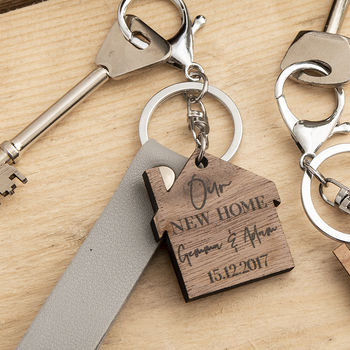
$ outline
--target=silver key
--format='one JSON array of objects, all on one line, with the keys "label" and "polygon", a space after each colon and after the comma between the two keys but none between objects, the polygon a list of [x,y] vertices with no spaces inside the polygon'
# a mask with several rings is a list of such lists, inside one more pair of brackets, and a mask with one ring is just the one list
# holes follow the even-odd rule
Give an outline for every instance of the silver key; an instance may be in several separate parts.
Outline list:
[{"label": "silver key", "polygon": [[[178,8],[182,16],[180,29],[174,37],[168,40],[164,39],[138,18],[131,15],[122,15],[122,22],[116,22],[110,30],[96,58],[95,62],[98,67],[53,105],[10,141],[3,142],[0,146],[0,186],[5,189],[1,194],[13,194],[16,186],[7,182],[12,180],[16,177],[25,184],[26,178],[12,167],[12,174],[8,178],[9,169],[6,163],[14,161],[22,150],[35,140],[88,96],[110,78],[115,79],[145,67],[164,62],[181,69],[189,69],[193,63],[193,35],[205,22],[205,18],[198,15],[192,23],[183,0],[172,0]],[[124,33],[125,29],[138,44],[142,43],[142,49],[131,43],[131,39]],[[126,10],[126,6],[131,1],[123,1],[123,14]]]},{"label": "silver key", "polygon": [[12,140],[3,142],[0,146],[0,194],[4,196],[13,194],[16,187],[13,180],[17,178],[24,183],[28,180],[15,168],[6,164],[15,160],[21,151],[34,141],[54,124],[69,112],[81,102],[90,94],[111,78],[116,79],[126,74],[147,66],[166,61],[169,57],[171,52],[170,44],[139,19],[134,16],[127,16],[127,21],[130,28],[133,32],[139,33],[150,42],[145,50],[140,50],[128,42],[120,31],[118,21],[113,25],[104,42],[98,54],[95,62],[98,67],[41,115],[16,136]]},{"label": "silver key", "polygon": [[307,74],[303,72],[293,75],[293,78],[304,83],[329,87],[336,87],[348,82],[350,79],[350,39],[337,33],[341,26],[350,2],[349,0],[334,0],[332,7],[323,32],[317,31],[301,31],[293,41],[281,63],[282,70],[295,63],[307,61],[312,61],[320,63],[330,72],[325,76],[318,76]]}]

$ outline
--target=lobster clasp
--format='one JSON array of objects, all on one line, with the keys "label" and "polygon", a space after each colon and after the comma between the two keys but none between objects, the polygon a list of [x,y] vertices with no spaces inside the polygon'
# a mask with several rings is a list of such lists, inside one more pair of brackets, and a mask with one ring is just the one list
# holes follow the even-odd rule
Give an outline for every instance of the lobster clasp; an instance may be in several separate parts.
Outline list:
[{"label": "lobster clasp", "polygon": [[283,119],[289,129],[294,140],[299,148],[304,154],[313,155],[328,138],[337,133],[350,133],[350,123],[345,123],[339,124],[339,119],[344,107],[345,97],[343,88],[339,87],[335,88],[335,92],[337,100],[337,106],[332,115],[324,120],[316,121],[298,120],[288,107],[283,91],[284,85],[290,75],[307,70],[317,71],[323,74],[327,74],[327,71],[320,65],[314,62],[309,61],[305,62],[293,64],[283,70],[277,80],[275,88],[275,96]]},{"label": "lobster clasp", "polygon": [[[181,25],[179,31],[171,38],[168,41],[171,47],[171,53],[167,60],[168,64],[184,70],[187,77],[189,70],[193,64],[193,34],[204,25],[206,21],[205,17],[201,15],[197,16],[192,23],[191,19],[190,19],[188,10],[183,0],[171,0],[178,9],[181,15]],[[146,49],[149,44],[130,30],[125,20],[127,7],[132,0],[122,0],[118,10],[118,21],[122,32],[125,38],[138,48],[142,50]]]},{"label": "lobster clasp", "polygon": [[176,35],[168,40],[171,46],[171,54],[167,62],[167,63],[181,69],[184,69],[186,75],[188,74],[190,67],[194,64],[193,51],[193,37],[196,31],[197,31],[205,24],[206,20],[204,16],[200,15],[196,16],[192,24],[189,14],[185,5],[181,0],[178,2],[183,4],[183,6],[181,11],[182,15],[182,21],[180,29]]}]

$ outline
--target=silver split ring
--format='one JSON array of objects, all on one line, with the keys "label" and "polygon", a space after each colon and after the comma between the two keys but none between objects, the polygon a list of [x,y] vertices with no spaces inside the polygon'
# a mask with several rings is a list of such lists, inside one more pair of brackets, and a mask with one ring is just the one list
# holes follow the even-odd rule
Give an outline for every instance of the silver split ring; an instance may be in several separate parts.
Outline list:
[{"label": "silver split ring", "polygon": [[[329,237],[336,240],[349,243],[350,241],[350,233],[344,233],[335,229],[330,226],[320,217],[315,208],[312,201],[311,192],[311,184],[313,176],[306,171],[305,171],[302,182],[301,192],[302,202],[306,213],[313,225],[317,228],[323,233]],[[326,149],[319,154],[310,162],[310,166],[314,169],[317,170],[320,165],[326,160],[331,157],[335,155],[347,152],[350,152],[350,144],[338,144],[338,145],[330,147]]]},{"label": "silver split ring", "polygon": [[[139,125],[139,135],[142,146],[148,141],[148,127],[149,121],[155,110],[159,105],[169,98],[182,93],[189,93],[194,91],[192,90],[201,91],[203,87],[203,84],[196,82],[185,82],[172,85],[163,89],[153,96],[146,105],[141,115]],[[241,142],[243,129],[241,116],[237,107],[230,97],[218,88],[209,85],[208,92],[211,95],[221,102],[231,115],[234,125],[234,133],[232,142],[225,154],[220,158],[226,161],[230,160],[236,152]]]}]

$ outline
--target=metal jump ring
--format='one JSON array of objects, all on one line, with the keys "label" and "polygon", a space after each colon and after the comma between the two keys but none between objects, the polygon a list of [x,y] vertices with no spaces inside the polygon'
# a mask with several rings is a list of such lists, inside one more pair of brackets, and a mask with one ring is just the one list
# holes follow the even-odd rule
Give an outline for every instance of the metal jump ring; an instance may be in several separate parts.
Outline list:
[{"label": "metal jump ring", "polygon": [[[178,94],[190,92],[194,90],[202,90],[202,84],[197,82],[185,82],[181,83],[178,83],[165,88],[152,97],[146,105],[141,115],[139,125],[139,136],[142,145],[148,141],[148,126],[150,118],[157,107],[163,102],[169,98]],[[241,142],[242,136],[242,120],[239,112],[235,104],[229,96],[217,88],[209,85],[208,92],[211,95],[221,102],[230,113],[234,124],[234,134],[232,142],[225,154],[220,158],[226,161],[230,160],[236,152]]]},{"label": "metal jump ring", "polygon": [[325,181],[327,182],[323,183],[320,183],[319,186],[319,192],[322,199],[328,204],[333,207],[335,207],[336,204],[335,201],[332,201],[328,199],[323,190],[324,187],[328,187],[328,184],[331,183],[339,188],[342,188],[340,183],[336,180],[332,178],[326,178]]},{"label": "metal jump ring", "polygon": [[300,168],[304,171],[306,166],[310,164],[310,158],[311,160],[317,155],[314,153],[303,153],[300,159],[299,160],[299,164]]},{"label": "metal jump ring", "polygon": [[[309,161],[304,158],[303,166],[302,169],[309,172],[309,174],[315,177],[321,184],[325,185],[327,184],[327,180],[325,177],[319,170],[315,169],[311,166]],[[311,158],[313,159],[316,155],[315,155]]]},{"label": "metal jump ring", "polygon": [[193,104],[195,103],[199,103],[203,98],[208,91],[209,86],[209,82],[208,78],[204,72],[202,72],[198,71],[200,72],[196,72],[191,76],[198,76],[199,78],[198,82],[202,82],[199,80],[203,80],[202,81],[203,86],[199,94],[196,96],[192,94],[189,94],[188,96],[189,102]]},{"label": "metal jump ring", "polygon": [[321,172],[316,169],[315,169],[311,166],[307,166],[306,168],[308,172],[318,180],[321,184],[321,185],[325,185],[327,184],[327,180],[323,175]]},{"label": "metal jump ring", "polygon": [[[133,34],[126,23],[125,19],[127,8],[132,0],[122,0],[119,6],[118,11],[118,20],[120,28],[125,38],[138,48],[141,49],[146,49],[149,45],[135,36]],[[187,20],[188,14],[187,16],[187,11],[186,6],[182,0],[171,0],[180,12],[181,16],[181,28]]]},{"label": "metal jump ring", "polygon": [[[313,177],[308,174],[308,172],[305,172],[303,177],[301,190],[302,202],[306,213],[312,223],[323,233],[329,237],[339,241],[346,242],[350,243],[350,233],[344,233],[335,229],[330,226],[320,217],[315,208],[312,201],[311,192],[311,183]],[[341,153],[350,152],[350,144],[338,144],[340,145],[333,146],[326,149],[319,154],[310,162],[310,166],[317,170],[318,168],[324,161],[333,156]]]},{"label": "metal jump ring", "polygon": [[203,67],[200,64],[192,62],[189,66],[185,67],[185,75],[187,79],[193,82],[199,82],[200,78],[200,76],[195,77],[192,75],[196,74],[199,75],[201,72],[204,76],[205,75]]}]

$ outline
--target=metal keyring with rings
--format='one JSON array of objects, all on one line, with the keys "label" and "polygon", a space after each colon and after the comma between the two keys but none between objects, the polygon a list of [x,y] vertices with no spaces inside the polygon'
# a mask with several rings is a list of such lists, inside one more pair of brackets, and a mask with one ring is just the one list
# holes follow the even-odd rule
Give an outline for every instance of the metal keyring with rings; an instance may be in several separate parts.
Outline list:
[{"label": "metal keyring with rings", "polygon": [[303,153],[300,163],[301,167],[304,168],[304,158],[309,156],[314,157],[315,153],[324,142],[335,133],[341,133],[348,132],[348,126],[346,123],[340,124],[339,120],[345,104],[345,98],[344,89],[340,87],[334,89],[337,100],[337,105],[332,115],[325,119],[317,121],[301,120],[298,119],[289,108],[283,93],[285,83],[290,76],[300,71],[311,70],[319,72],[323,74],[327,74],[327,71],[320,65],[314,62],[303,62],[294,64],[283,70],[277,80],[275,88],[275,97],[277,101],[280,112],[284,121],[292,135],[293,138],[299,148]]},{"label": "metal keyring with rings", "polygon": [[[313,204],[311,193],[311,185],[313,176],[312,176],[305,172],[303,177],[301,191],[302,200],[305,211],[309,218],[312,223],[323,233],[329,237],[340,241],[350,243],[350,233],[345,233],[337,230],[328,225],[320,216],[317,212]],[[317,170],[320,165],[326,160],[331,157],[335,155],[347,152],[350,152],[350,144],[338,144],[338,145],[327,148],[315,157],[313,159],[310,164],[313,168]]]},{"label": "metal keyring with rings", "polygon": [[[208,91],[209,86],[209,82],[208,78],[204,72],[203,68],[201,68],[201,70],[196,71],[187,73],[186,69],[185,74],[188,80],[194,82],[201,82],[202,84],[202,88],[200,92],[196,95],[190,94],[187,96],[188,102],[193,103],[191,104],[199,103],[203,98]],[[200,67],[198,64],[196,65]]]},{"label": "metal keyring with rings", "polygon": [[[148,141],[148,127],[149,121],[157,107],[163,102],[173,96],[183,93],[189,93],[192,91],[201,91],[203,87],[202,83],[194,82],[185,82],[181,83],[178,83],[165,88],[152,97],[146,105],[141,115],[139,125],[139,136],[142,145]],[[230,160],[236,152],[241,142],[243,129],[242,126],[242,120],[237,107],[230,97],[222,91],[215,87],[209,85],[208,90],[208,94],[214,97],[223,104],[226,109],[230,112],[234,125],[234,133],[232,142],[228,149],[221,158],[226,161]]]}]

